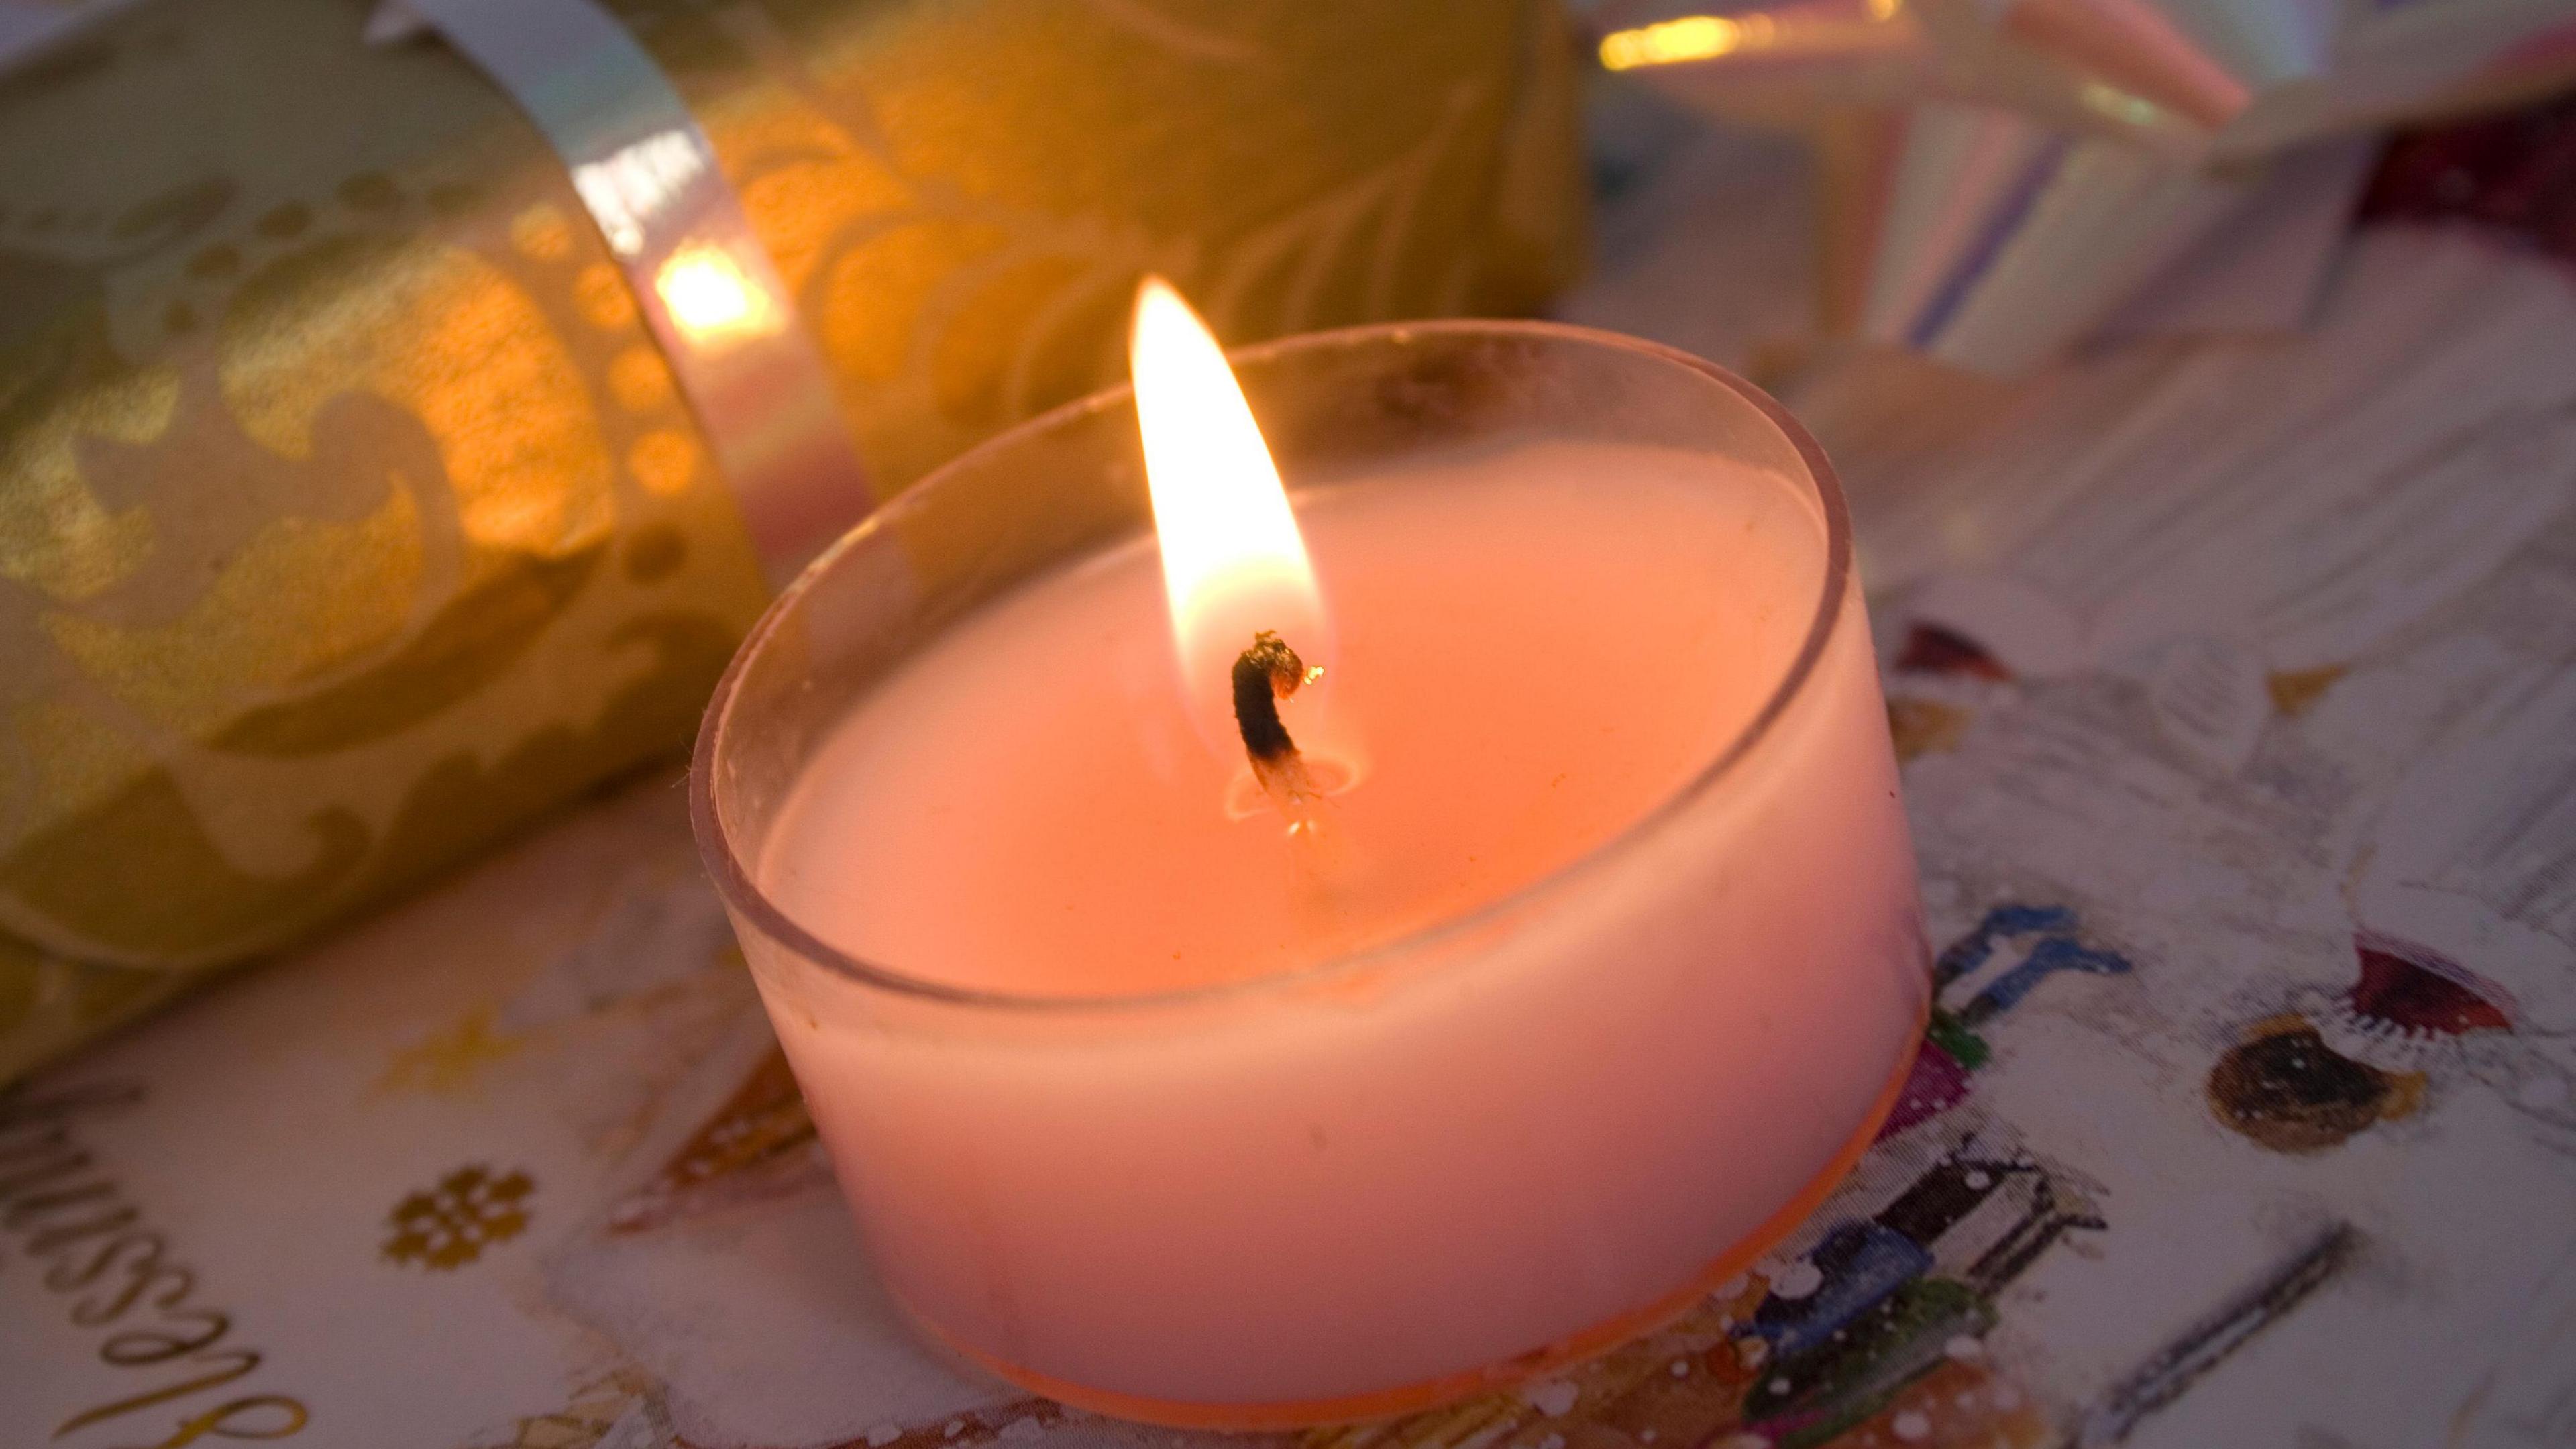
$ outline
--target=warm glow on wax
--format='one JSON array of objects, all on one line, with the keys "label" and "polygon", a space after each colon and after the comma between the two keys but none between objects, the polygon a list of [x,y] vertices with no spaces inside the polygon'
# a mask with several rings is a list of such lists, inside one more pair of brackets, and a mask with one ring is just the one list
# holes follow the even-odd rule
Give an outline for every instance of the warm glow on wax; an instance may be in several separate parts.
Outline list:
[{"label": "warm glow on wax", "polygon": [[1326,664],[1330,648],[1319,589],[1280,477],[1217,340],[1178,293],[1160,278],[1148,278],[1139,290],[1131,339],[1131,360],[1154,518],[1178,658],[1196,712],[1213,735],[1230,739],[1227,680],[1234,661],[1263,629],[1279,633],[1310,665]]}]

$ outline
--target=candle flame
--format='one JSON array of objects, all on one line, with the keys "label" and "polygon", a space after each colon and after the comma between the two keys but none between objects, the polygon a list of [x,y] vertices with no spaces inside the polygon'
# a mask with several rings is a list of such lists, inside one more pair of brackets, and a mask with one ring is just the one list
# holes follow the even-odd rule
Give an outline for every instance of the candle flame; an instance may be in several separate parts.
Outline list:
[{"label": "candle flame", "polygon": [[1263,630],[1277,633],[1310,664],[1329,660],[1329,638],[1319,588],[1279,474],[1216,338],[1176,291],[1159,277],[1148,277],[1139,289],[1131,337],[1131,359],[1149,486],[1173,633],[1184,684],[1203,729],[1234,747],[1229,684],[1233,663]]}]

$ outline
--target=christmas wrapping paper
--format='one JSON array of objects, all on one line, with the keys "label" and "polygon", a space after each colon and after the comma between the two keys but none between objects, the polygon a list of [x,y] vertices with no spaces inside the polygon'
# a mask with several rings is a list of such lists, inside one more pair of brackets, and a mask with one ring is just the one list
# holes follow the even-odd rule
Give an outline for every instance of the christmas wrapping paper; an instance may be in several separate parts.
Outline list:
[{"label": "christmas wrapping paper", "polygon": [[[2571,192],[2565,115],[2401,147],[2377,176],[2368,227],[2301,338],[2136,345],[2008,387],[1877,357],[1822,371],[1793,399],[1834,451],[1851,496],[1937,949],[1938,1012],[1896,1113],[1850,1182],[1771,1256],[1666,1329],[1566,1375],[1392,1424],[1262,1439],[1278,1449],[1878,1449],[2555,1446],[2576,1440],[2576,761],[2576,311]],[[0,1097],[0,1422],[67,1449],[269,1440],[411,1449],[1223,1449],[1228,1441],[1085,1418],[945,1362],[910,1336],[870,1276],[688,837],[680,791],[657,779],[605,800],[437,890],[99,1046]],[[1702,327],[1626,246],[1576,306],[1598,312],[1635,287],[1678,329]]]},{"label": "christmas wrapping paper", "polygon": [[[767,587],[726,482],[558,159],[507,96],[437,41],[369,45],[361,0],[137,0],[62,28],[0,76],[0,658],[0,1079],[175,990],[193,972],[278,946],[457,859],[598,782],[678,746]],[[1383,316],[1530,308],[1567,273],[1579,243],[1567,48],[1549,3],[1340,8],[1189,0],[635,0],[612,6],[688,100],[811,332],[877,490],[895,490],[976,437],[1118,376],[1122,311],[1140,272],[1173,276],[1234,341]]]}]

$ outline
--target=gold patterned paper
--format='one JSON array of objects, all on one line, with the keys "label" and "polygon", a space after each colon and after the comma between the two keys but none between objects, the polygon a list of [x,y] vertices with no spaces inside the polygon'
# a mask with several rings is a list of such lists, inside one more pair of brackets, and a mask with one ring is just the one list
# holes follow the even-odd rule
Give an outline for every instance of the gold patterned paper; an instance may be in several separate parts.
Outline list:
[{"label": "gold patterned paper", "polygon": [[[452,861],[596,782],[678,747],[767,587],[722,478],[553,154],[506,99],[436,43],[368,48],[353,0],[144,0],[0,82],[0,732],[0,1079],[171,993],[185,974],[269,950]],[[1315,7],[1272,0],[651,0],[613,5],[691,100],[814,332],[880,491],[897,489],[974,439],[1116,376],[1125,299],[1146,269],[1175,277],[1234,341],[1383,316],[1527,309],[1563,277],[1580,242],[1565,47],[1551,3]]]}]

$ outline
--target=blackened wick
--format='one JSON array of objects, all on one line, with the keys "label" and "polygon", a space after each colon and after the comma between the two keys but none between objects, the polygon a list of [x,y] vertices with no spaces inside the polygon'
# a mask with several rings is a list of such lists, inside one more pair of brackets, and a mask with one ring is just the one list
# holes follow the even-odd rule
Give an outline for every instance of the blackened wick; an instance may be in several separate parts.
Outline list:
[{"label": "blackened wick", "polygon": [[1277,702],[1291,695],[1311,678],[1300,656],[1274,631],[1256,633],[1254,644],[1239,655],[1232,668],[1231,677],[1234,711],[1243,743],[1255,766],[1276,766],[1297,756],[1296,747],[1280,718]]}]

